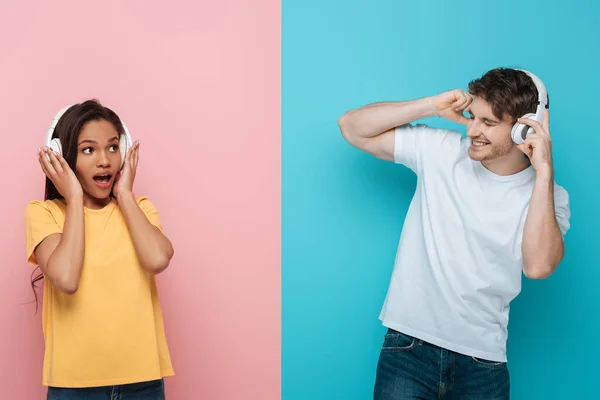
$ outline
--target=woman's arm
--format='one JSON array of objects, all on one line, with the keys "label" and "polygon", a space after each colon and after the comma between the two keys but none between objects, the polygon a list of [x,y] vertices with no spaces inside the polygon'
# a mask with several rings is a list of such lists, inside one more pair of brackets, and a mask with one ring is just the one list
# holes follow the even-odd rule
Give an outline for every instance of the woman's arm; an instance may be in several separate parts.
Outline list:
[{"label": "woman's arm", "polygon": [[64,293],[72,294],[77,291],[82,269],[84,257],[84,221],[83,192],[80,184],[75,175],[62,156],[54,153],[48,149],[42,149],[38,155],[40,164],[44,172],[63,196],[67,204],[66,217],[62,234],[56,233],[47,237],[35,248],[34,253],[39,266],[45,277],[59,290]]},{"label": "woman's arm", "polygon": [[150,273],[157,274],[163,271],[167,268],[174,253],[172,245],[169,240],[156,226],[152,225],[142,210],[137,203],[132,189],[139,158],[139,142],[136,142],[127,153],[123,169],[119,176],[114,188],[114,192],[124,217],[133,241],[138,258],[142,267]]}]

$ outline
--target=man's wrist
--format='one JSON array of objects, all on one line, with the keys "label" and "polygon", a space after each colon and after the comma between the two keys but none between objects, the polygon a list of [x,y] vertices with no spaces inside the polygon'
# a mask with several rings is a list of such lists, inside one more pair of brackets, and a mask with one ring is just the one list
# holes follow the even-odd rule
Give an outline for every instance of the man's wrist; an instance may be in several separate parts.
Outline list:
[{"label": "man's wrist", "polygon": [[435,116],[439,118],[440,117],[436,109],[433,101],[434,101],[435,96],[429,96],[427,102],[428,100],[429,108],[429,116]]},{"label": "man's wrist", "polygon": [[435,96],[429,97],[424,97],[417,99],[413,101],[414,109],[413,113],[415,114],[413,120],[416,120],[436,116],[440,117],[437,112],[433,103]]},{"label": "man's wrist", "polygon": [[554,178],[554,173],[553,169],[551,165],[547,165],[547,166],[540,167],[536,172],[536,181],[543,183],[553,182]]}]

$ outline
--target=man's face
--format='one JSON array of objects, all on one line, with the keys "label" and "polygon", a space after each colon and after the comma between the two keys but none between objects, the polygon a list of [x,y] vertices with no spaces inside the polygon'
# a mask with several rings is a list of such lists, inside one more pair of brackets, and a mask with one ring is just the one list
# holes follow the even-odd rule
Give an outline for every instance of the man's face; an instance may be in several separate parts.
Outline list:
[{"label": "man's face", "polygon": [[469,154],[470,158],[476,161],[487,161],[499,158],[507,155],[513,151],[518,150],[511,137],[511,131],[513,124],[508,114],[501,120],[494,115],[490,106],[485,100],[477,96],[473,96],[473,101],[466,111],[470,114],[470,119],[467,125],[467,135],[471,140],[471,145],[469,149]]}]

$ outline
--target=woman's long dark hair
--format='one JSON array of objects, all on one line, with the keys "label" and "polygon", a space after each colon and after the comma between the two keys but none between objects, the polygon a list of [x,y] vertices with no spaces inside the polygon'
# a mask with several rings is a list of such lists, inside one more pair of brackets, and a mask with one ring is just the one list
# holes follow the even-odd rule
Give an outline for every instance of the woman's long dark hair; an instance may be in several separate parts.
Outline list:
[{"label": "woman's long dark hair", "polygon": [[[120,119],[116,113],[110,109],[104,106],[97,99],[92,99],[72,106],[63,114],[57,123],[53,133],[53,138],[59,138],[62,149],[62,155],[72,170],[75,171],[76,167],[78,143],[78,138],[85,125],[91,121],[104,120],[111,123],[120,135],[124,134],[124,130]],[[63,197],[58,191],[50,179],[46,177],[45,182],[45,200],[63,199]],[[39,266],[33,270],[31,277],[31,285],[34,293],[37,313],[38,298],[36,290],[38,282],[43,279],[43,275],[40,271],[39,275],[34,275],[39,268]]]}]

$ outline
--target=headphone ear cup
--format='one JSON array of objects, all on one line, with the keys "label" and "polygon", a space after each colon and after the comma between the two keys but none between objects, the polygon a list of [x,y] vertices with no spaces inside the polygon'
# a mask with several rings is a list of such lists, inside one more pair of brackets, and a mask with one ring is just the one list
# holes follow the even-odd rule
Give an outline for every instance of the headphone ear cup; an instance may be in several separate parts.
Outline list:
[{"label": "headphone ear cup", "polygon": [[[517,144],[521,144],[525,142],[526,135],[534,131],[530,126],[518,122],[513,125],[511,133],[512,140]],[[521,117],[521,119],[530,119],[535,120],[535,113],[529,113]]]},{"label": "headphone ear cup", "polygon": [[524,136],[523,133],[523,128],[526,126],[517,122],[513,126],[511,131],[511,135],[512,139],[515,144],[521,144],[525,142]]},{"label": "headphone ear cup", "polygon": [[[53,151],[61,155],[62,157],[62,147],[60,141],[60,139],[56,138],[55,138],[51,140],[48,147]],[[46,155],[47,160],[50,161],[51,161],[51,159],[49,155]]]},{"label": "headphone ear cup", "polygon": [[55,138],[51,140],[49,148],[62,156],[63,156],[62,152],[62,148],[60,140],[61,139]]}]

